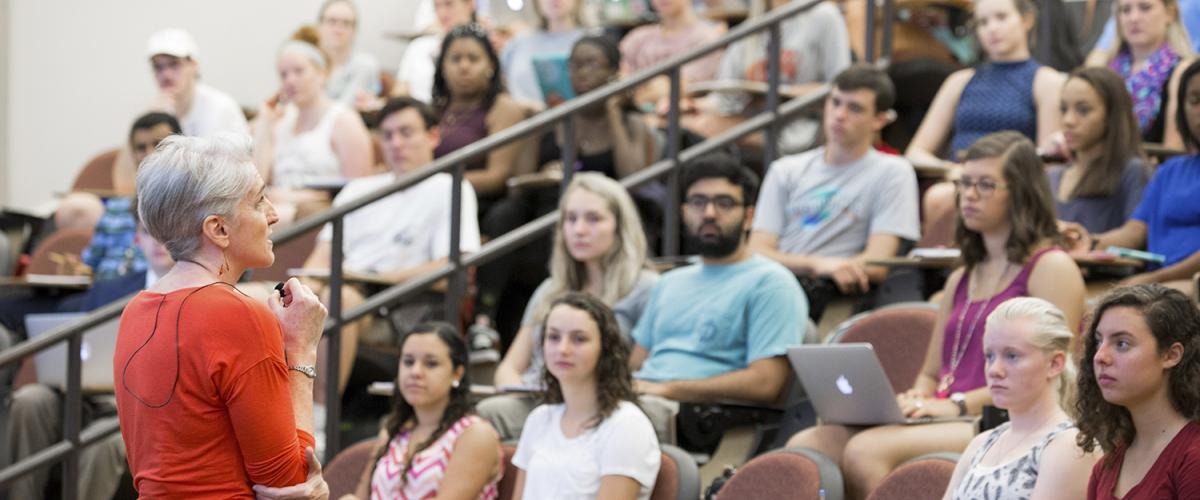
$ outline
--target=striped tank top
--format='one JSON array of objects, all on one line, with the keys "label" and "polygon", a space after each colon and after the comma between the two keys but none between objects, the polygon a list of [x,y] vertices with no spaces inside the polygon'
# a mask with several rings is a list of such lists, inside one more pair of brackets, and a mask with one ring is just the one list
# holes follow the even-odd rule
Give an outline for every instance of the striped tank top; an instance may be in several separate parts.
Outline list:
[{"label": "striped tank top", "polygon": [[[412,462],[412,467],[404,477],[400,477],[405,467],[409,444],[410,432],[406,430],[395,436],[389,444],[387,452],[377,462],[371,481],[371,499],[391,499],[412,500],[436,497],[447,466],[451,458],[457,438],[470,426],[484,421],[479,416],[469,415],[460,419],[427,448],[417,453]],[[495,500],[498,496],[498,484],[503,468],[488,482],[479,496],[479,500]],[[497,449],[502,463],[503,459],[502,450]]]}]

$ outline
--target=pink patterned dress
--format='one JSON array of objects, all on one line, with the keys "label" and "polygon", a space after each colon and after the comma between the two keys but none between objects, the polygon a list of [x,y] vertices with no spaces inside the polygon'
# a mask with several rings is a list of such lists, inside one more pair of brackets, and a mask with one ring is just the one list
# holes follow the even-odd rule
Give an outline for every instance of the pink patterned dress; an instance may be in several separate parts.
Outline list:
[{"label": "pink patterned dress", "polygon": [[[456,440],[471,425],[482,422],[487,425],[479,416],[469,415],[459,420],[430,446],[415,455],[410,471],[402,479],[400,476],[406,465],[405,457],[408,453],[410,433],[406,430],[395,436],[389,444],[387,452],[377,462],[371,481],[371,499],[390,499],[413,500],[435,497],[452,454]],[[479,498],[481,500],[495,500],[498,496],[498,484],[503,470],[502,466],[499,472],[486,484]],[[502,462],[504,453],[498,448],[498,453]]]}]

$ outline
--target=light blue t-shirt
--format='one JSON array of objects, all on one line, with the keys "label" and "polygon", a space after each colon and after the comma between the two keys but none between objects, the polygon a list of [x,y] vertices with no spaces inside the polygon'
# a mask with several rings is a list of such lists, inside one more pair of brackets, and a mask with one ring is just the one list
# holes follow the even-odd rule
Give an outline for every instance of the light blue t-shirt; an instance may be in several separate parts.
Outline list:
[{"label": "light blue t-shirt", "polygon": [[1171,266],[1200,251],[1200,199],[1196,195],[1200,190],[1200,154],[1173,157],[1159,167],[1145,190],[1140,204],[1131,218],[1144,222],[1148,228],[1146,246],[1148,251],[1167,256],[1163,266]]},{"label": "light blue t-shirt", "polygon": [[650,300],[633,333],[634,341],[650,353],[634,378],[657,381],[702,379],[746,368],[752,361],[785,354],[787,346],[801,343],[803,328],[807,326],[808,302],[795,277],[783,266],[757,254],[743,261],[727,265],[694,264],[664,274],[650,296]]}]

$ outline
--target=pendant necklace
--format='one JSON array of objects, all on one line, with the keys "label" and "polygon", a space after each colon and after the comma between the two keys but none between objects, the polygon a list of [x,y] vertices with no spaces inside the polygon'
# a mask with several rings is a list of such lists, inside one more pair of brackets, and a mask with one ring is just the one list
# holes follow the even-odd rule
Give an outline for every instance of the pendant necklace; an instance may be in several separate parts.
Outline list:
[{"label": "pendant necklace", "polygon": [[1007,262],[992,288],[993,293],[981,308],[977,309],[976,313],[967,330],[967,338],[963,341],[963,333],[967,314],[971,304],[970,290],[968,287],[968,296],[959,316],[950,357],[949,370],[941,376],[937,388],[937,394],[942,395],[948,394],[951,386],[955,381],[955,373],[966,353],[975,334],[979,322],[986,311],[990,309],[994,300],[1000,293],[999,288],[1011,268],[1012,262]]}]

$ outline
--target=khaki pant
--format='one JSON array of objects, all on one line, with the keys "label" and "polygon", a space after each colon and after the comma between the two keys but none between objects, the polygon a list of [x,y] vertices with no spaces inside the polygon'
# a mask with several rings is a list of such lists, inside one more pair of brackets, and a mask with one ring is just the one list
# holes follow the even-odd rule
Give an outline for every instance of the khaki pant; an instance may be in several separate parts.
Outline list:
[{"label": "khaki pant", "polygon": [[[9,448],[5,458],[11,463],[29,457],[61,440],[63,427],[63,403],[61,394],[42,384],[30,384],[20,388],[13,395],[7,432]],[[119,432],[105,438],[81,450],[79,457],[78,491],[86,498],[111,498],[117,490],[126,468],[126,455],[124,443]],[[36,499],[43,498],[50,471],[50,467],[45,467],[12,482],[8,497],[13,500]],[[116,420],[116,415],[95,420],[93,425]]]}]

